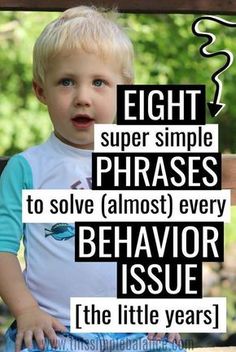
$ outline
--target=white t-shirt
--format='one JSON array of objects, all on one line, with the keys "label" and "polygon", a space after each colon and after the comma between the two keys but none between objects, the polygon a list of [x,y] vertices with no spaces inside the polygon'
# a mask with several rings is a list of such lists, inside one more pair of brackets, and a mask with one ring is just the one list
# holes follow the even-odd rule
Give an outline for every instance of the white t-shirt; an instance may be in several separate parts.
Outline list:
[{"label": "white t-shirt", "polygon": [[62,222],[57,224],[21,224],[21,189],[76,189],[80,192],[91,187],[91,151],[78,149],[65,144],[53,134],[44,144],[33,147],[11,158],[3,172],[0,185],[0,252],[6,252],[17,253],[22,233],[25,247],[26,268],[24,274],[26,284],[41,307],[43,309],[66,325],[69,325],[70,297],[87,296],[91,297],[116,296],[116,263],[98,262],[85,263],[81,262],[74,262],[74,224],[66,224]]}]

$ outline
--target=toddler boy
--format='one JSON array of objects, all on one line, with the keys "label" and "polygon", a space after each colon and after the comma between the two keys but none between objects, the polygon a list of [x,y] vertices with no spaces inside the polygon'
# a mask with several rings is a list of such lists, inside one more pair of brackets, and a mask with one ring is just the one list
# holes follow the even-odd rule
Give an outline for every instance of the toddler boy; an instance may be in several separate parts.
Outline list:
[{"label": "toddler boy", "polygon": [[[148,349],[162,351],[162,345],[157,340],[164,334],[149,334],[149,341],[146,334],[71,334],[69,330],[69,305],[71,296],[116,296],[116,263],[74,263],[74,229],[72,225],[63,223],[51,224],[21,224],[21,189],[80,189],[89,188],[91,184],[91,154],[93,147],[94,123],[113,123],[116,113],[116,84],[131,84],[133,80],[133,48],[131,42],[121,28],[109,14],[91,7],[81,6],[66,11],[56,20],[47,26],[36,41],[33,57],[33,88],[38,99],[47,107],[54,129],[50,137],[44,144],[33,147],[11,158],[1,177],[0,200],[0,293],[16,320],[7,333],[6,351],[10,352],[46,350],[69,351],[96,350],[111,350],[112,342],[117,341],[115,349],[119,349],[119,342],[127,342],[132,349],[132,344],[140,340],[142,346],[148,341],[149,345]],[[26,268],[23,276],[16,256],[22,233],[25,249]],[[166,340],[162,340],[166,351],[172,351],[172,346],[179,348]],[[179,339],[179,334],[169,334],[169,340]]]}]

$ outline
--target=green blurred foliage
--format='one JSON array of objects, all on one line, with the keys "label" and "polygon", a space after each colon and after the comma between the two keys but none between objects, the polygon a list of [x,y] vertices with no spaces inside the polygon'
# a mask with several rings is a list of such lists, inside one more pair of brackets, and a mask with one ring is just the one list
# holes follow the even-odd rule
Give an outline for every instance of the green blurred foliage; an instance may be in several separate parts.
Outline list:
[{"label": "green blurred foliage", "polygon": [[[34,41],[46,24],[58,16],[58,13],[36,12],[0,12],[0,155],[11,155],[24,149],[31,145],[39,143],[47,137],[51,129],[51,125],[44,106],[37,102],[32,91],[31,80],[32,52]],[[205,39],[193,36],[191,26],[196,16],[192,15],[161,15],[125,14],[120,16],[121,23],[127,28],[127,32],[134,43],[136,54],[136,83],[144,83],[160,84],[175,83],[206,84],[208,101],[212,100],[215,87],[211,80],[211,75],[224,64],[224,57],[204,58],[199,54],[199,48]],[[223,82],[223,89],[222,100],[226,105],[219,117],[215,118],[208,117],[208,122],[220,124],[220,151],[225,152],[236,152],[236,106],[234,102],[234,76],[236,76],[236,67],[234,63],[228,70],[221,75]],[[209,50],[228,49],[236,55],[236,29],[227,27],[211,22],[201,23],[202,29],[210,29],[218,38]],[[236,21],[236,17],[221,16],[232,21]]]},{"label": "green blurred foliage", "polygon": [[[136,53],[136,71],[137,83],[164,84],[205,84],[207,88],[207,101],[211,101],[214,95],[215,87],[211,80],[211,75],[225,63],[225,59],[223,56],[211,58],[203,58],[199,52],[199,47],[207,40],[193,35],[191,28],[194,19],[200,16],[188,15],[142,15],[130,14],[125,16],[124,22],[130,29],[128,32],[135,45]],[[236,152],[236,106],[234,103],[234,76],[236,76],[236,64],[234,64],[225,72],[220,77],[223,83],[222,102],[226,104],[224,109],[217,118],[210,117],[207,109],[207,123],[219,123],[220,139],[220,151],[225,152]],[[210,29],[215,35],[217,39],[208,49],[211,53],[217,50],[229,49],[235,56],[236,52],[236,28],[229,28],[213,22],[205,21],[199,26],[203,30]],[[236,16],[220,16],[230,21],[236,22]]]},{"label": "green blurred foliage", "polygon": [[11,155],[23,150],[29,146],[42,142],[50,132],[51,126],[45,107],[38,102],[35,97],[32,90],[32,51],[34,42],[44,26],[50,21],[57,16],[55,13],[40,13],[18,12],[1,12],[0,15],[0,155]]}]

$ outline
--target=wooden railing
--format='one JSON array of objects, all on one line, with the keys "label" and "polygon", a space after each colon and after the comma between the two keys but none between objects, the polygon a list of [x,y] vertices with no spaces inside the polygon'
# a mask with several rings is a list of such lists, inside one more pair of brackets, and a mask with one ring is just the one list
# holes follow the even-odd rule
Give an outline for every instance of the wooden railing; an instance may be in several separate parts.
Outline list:
[{"label": "wooden railing", "polygon": [[236,14],[236,0],[162,0],[50,0],[0,0],[0,10],[17,10],[40,11],[61,11],[67,8],[80,5],[92,5],[106,7],[115,7],[122,12],[145,13],[191,13],[232,14]]},{"label": "wooden railing", "polygon": [[222,158],[222,188],[229,189],[231,190],[231,203],[232,205],[236,205],[236,155],[231,154],[233,155],[223,155]]}]

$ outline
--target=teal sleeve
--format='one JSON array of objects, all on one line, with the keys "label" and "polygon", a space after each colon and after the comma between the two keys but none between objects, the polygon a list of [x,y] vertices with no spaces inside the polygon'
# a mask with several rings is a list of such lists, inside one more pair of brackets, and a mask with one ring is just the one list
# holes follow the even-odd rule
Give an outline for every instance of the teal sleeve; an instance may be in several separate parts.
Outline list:
[{"label": "teal sleeve", "polygon": [[27,160],[21,155],[11,157],[4,169],[0,179],[0,252],[9,252],[15,254],[18,252],[21,238],[23,234],[22,213],[22,189],[32,189],[33,187],[32,173],[31,168]]}]

